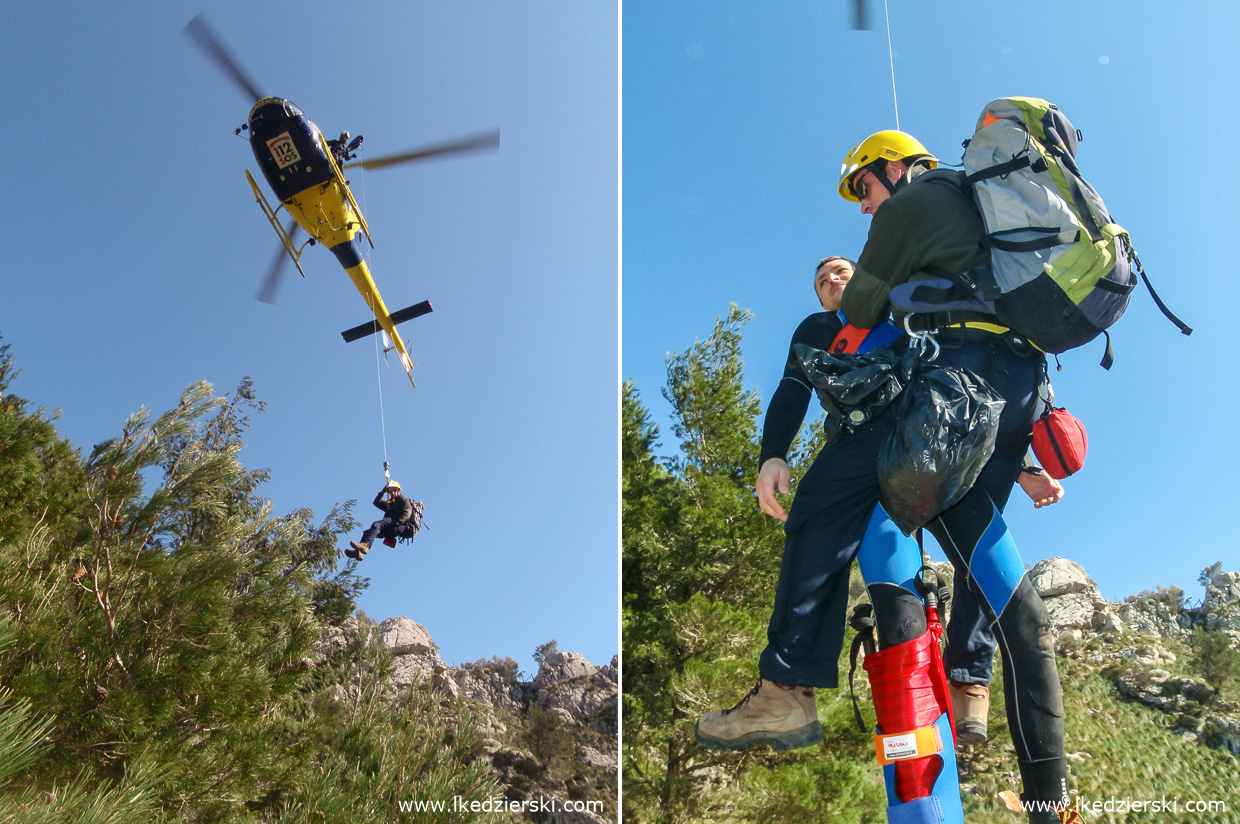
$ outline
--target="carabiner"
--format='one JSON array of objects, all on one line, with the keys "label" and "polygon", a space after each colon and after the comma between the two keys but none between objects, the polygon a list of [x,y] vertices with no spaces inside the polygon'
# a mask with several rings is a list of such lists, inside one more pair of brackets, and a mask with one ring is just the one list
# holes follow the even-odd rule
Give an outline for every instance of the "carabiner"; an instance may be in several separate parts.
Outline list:
[{"label": "carabiner", "polygon": [[927,362],[933,362],[937,358],[940,351],[940,346],[931,331],[916,332],[912,330],[910,323],[911,318],[915,313],[906,314],[903,322],[904,328],[910,339],[910,348],[916,348],[922,350],[923,356],[928,344],[932,346],[932,351],[926,359]]}]

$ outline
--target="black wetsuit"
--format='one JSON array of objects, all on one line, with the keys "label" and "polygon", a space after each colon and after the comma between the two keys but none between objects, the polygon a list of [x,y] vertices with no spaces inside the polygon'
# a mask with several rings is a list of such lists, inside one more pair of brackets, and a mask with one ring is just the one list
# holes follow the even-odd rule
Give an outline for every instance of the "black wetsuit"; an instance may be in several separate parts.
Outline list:
[{"label": "black wetsuit", "polygon": [[[1027,798],[1048,801],[1062,801],[1068,789],[1064,751],[1062,695],[1046,608],[1032,587],[1001,513],[1016,480],[1029,442],[1040,388],[1045,381],[1045,357],[1017,335],[941,328],[949,322],[986,320],[993,324],[995,318],[966,316],[917,318],[913,328],[940,328],[936,337],[943,348],[936,363],[967,368],[977,373],[1005,399],[995,451],[973,487],[957,504],[926,525],[979,600],[1003,651],[1003,671],[1007,714]],[[891,289],[912,280],[944,271],[962,272],[988,261],[987,251],[979,245],[982,222],[957,173],[932,172],[902,186],[876,210],[867,242],[843,298],[843,312],[855,326],[868,327],[887,317]],[[1034,815],[1031,820],[1059,821],[1057,817]],[[876,615],[881,628],[885,616]]]}]

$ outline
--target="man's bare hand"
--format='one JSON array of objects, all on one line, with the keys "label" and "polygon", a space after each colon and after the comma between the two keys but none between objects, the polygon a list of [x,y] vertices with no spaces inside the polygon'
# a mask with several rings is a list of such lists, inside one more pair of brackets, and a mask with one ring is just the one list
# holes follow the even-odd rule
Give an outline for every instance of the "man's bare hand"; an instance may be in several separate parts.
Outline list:
[{"label": "man's bare hand", "polygon": [[770,458],[762,465],[756,484],[756,492],[760,507],[763,512],[781,521],[786,521],[788,516],[782,505],[776,496],[776,491],[786,496],[790,492],[791,472],[788,463],[780,458]]},{"label": "man's bare hand", "polygon": [[1022,471],[1017,478],[1021,487],[1034,503],[1035,508],[1040,508],[1056,503],[1061,500],[1065,492],[1059,481],[1051,477],[1044,472],[1036,474]]}]

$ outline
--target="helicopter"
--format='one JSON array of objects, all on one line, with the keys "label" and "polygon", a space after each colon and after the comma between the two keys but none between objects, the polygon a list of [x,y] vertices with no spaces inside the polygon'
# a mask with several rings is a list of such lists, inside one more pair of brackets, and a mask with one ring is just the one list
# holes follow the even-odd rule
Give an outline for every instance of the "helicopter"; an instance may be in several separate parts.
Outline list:
[{"label": "helicopter", "polygon": [[[499,148],[499,130],[397,154],[353,163],[364,138],[344,132],[329,141],[301,109],[287,99],[263,95],[199,13],[182,30],[213,59],[254,102],[246,123],[236,129],[236,134],[248,132],[250,145],[260,170],[279,203],[274,209],[247,168],[246,176],[256,200],[282,244],[256,299],[272,304],[286,261],[291,259],[304,279],[300,258],[306,246],[321,244],[332,252],[362,296],[375,318],[340,333],[347,343],[378,333],[383,337],[385,354],[394,350],[413,386],[413,365],[406,345],[397,332],[396,325],[433,311],[428,300],[389,313],[362,254],[361,235],[374,247],[368,226],[342,172],[355,167],[370,170],[441,155]],[[278,213],[282,208],[291,219],[287,226],[281,224]],[[306,232],[309,238],[298,246],[298,230]]]}]

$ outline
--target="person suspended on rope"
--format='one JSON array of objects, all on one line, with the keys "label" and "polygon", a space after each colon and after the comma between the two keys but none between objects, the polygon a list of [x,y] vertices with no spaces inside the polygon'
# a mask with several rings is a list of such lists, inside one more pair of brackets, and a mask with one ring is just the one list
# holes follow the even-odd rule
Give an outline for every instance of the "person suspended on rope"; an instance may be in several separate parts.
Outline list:
[{"label": "person suspended on rope", "polygon": [[[1030,581],[1002,513],[1031,441],[1031,427],[1047,388],[1045,355],[1038,348],[982,310],[910,314],[913,331],[935,333],[941,348],[935,365],[970,369],[1004,399],[993,454],[965,496],[926,525],[975,596],[1002,649],[1006,708],[1031,824],[1077,820],[1071,811],[1065,754],[1063,701],[1048,613]],[[975,203],[962,184],[963,173],[936,168],[939,162],[917,139],[903,132],[887,130],[869,136],[847,153],[838,185],[839,195],[873,217],[867,240],[841,304],[848,323],[863,329],[883,323],[894,310],[899,317],[904,286],[936,272],[964,273],[989,264],[989,251],[977,241],[985,229]],[[907,611],[874,603],[880,645],[905,622]],[[876,421],[890,430],[900,425],[895,414],[888,414]],[[873,441],[867,461],[877,461],[880,440]]]},{"label": "person suspended on rope", "polygon": [[345,550],[345,555],[360,561],[368,551],[376,537],[382,538],[388,546],[395,546],[396,539],[412,539],[420,528],[421,524],[423,505],[420,501],[414,501],[402,494],[400,482],[389,479],[384,487],[375,497],[373,505],[385,513],[384,517],[374,522],[363,534],[360,540],[350,542],[350,549]]},{"label": "person suspended on rope", "polygon": [[[696,739],[709,749],[738,752],[767,744],[778,750],[808,746],[821,739],[813,689],[838,687],[838,662],[843,640],[850,565],[856,556],[872,601],[884,605],[894,597],[911,613],[921,609],[913,588],[922,562],[918,543],[900,534],[876,499],[867,499],[864,478],[874,476],[875,459],[866,447],[886,430],[870,426],[822,449],[801,481],[790,512],[786,512],[776,493],[789,494],[791,473],[786,457],[814,394],[795,355],[798,344],[830,352],[860,352],[902,342],[903,333],[887,323],[870,330],[848,329],[839,309],[855,264],[837,255],[818,262],[813,287],[823,310],[804,319],[792,337],[784,373],[766,411],[756,491],[761,511],[786,523],[783,559],[768,631],[768,643],[759,660],[759,684],[732,709],[707,713],[696,724]],[[916,640],[884,638],[887,647],[904,640],[917,649],[923,690],[937,691],[941,712],[924,720],[937,728],[948,746],[929,757],[942,766],[918,791],[906,787],[904,793],[958,813],[944,820],[959,820],[961,812],[947,710],[949,688],[935,645],[929,643],[927,619],[920,615]],[[995,642],[985,623],[972,620],[981,608],[958,581],[959,602],[953,609],[953,628],[957,629],[958,667],[983,674],[982,684],[988,683]],[[1025,488],[1037,507],[1050,501],[1046,490]],[[888,696],[888,703],[904,701],[904,689]],[[985,712],[981,709],[981,735],[973,740],[985,740]],[[893,782],[904,778],[889,764]],[[908,664],[902,659],[896,668],[907,674]],[[942,631],[935,619],[934,639]]]}]

